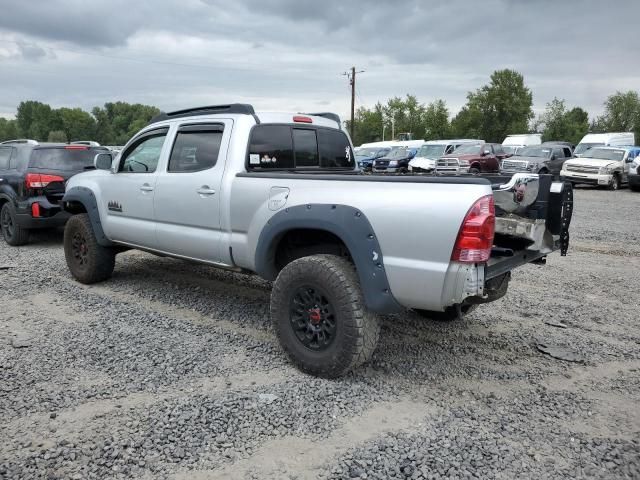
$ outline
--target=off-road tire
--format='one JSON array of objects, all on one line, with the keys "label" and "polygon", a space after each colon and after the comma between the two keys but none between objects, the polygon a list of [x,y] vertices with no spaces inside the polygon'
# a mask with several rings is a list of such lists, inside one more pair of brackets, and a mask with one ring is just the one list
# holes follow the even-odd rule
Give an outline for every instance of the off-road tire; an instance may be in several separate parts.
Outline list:
[{"label": "off-road tire", "polygon": [[471,305],[464,305],[459,308],[455,306],[448,307],[444,312],[415,309],[413,310],[422,317],[430,320],[434,320],[440,322],[450,322],[463,319],[467,315],[477,308],[477,305],[469,304]]},{"label": "off-road tire", "polygon": [[15,209],[11,203],[7,202],[2,207],[0,211],[0,222],[3,238],[8,245],[15,246],[19,246],[27,244],[29,240],[29,230],[21,227],[16,222],[16,216]]},{"label": "off-road tire", "polygon": [[88,214],[79,214],[71,217],[66,224],[64,232],[64,249],[66,261],[69,269],[74,278],[82,284],[93,284],[110,278],[115,266],[115,250],[101,245],[97,242]]},{"label": "off-road tire", "polygon": [[[271,318],[276,335],[283,349],[293,363],[304,372],[317,376],[328,378],[337,378],[370,359],[377,345],[380,331],[379,317],[366,309],[355,267],[347,259],[332,255],[320,254],[297,259],[285,266],[279,274],[273,285],[271,296]],[[292,324],[290,310],[296,290],[307,285],[316,287],[324,292],[324,296],[331,304],[335,313],[336,332],[332,343],[323,351],[314,351],[303,344],[296,335]]]}]

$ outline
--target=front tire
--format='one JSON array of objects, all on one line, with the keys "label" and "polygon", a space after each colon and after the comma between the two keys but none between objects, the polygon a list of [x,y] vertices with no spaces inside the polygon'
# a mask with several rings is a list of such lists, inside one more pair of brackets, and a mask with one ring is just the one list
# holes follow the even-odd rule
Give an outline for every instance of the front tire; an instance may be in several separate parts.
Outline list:
[{"label": "front tire", "polygon": [[275,281],[271,295],[271,316],[276,335],[283,349],[294,364],[303,371],[320,377],[336,378],[369,360],[375,349],[379,338],[380,326],[378,317],[366,309],[355,268],[348,260],[334,255],[315,255],[297,259],[284,267]]},{"label": "front tire", "polygon": [[11,203],[7,202],[2,207],[0,211],[0,226],[4,240],[8,245],[15,246],[19,246],[27,244],[29,239],[29,231],[19,226],[16,222],[16,216],[14,207]]},{"label": "front tire", "polygon": [[480,173],[480,169],[477,167],[472,167],[469,169],[469,173],[473,175],[479,175]]},{"label": "front tire", "polygon": [[64,233],[64,249],[66,261],[69,269],[74,278],[81,283],[90,284],[106,280],[111,277],[115,264],[115,250],[98,244],[88,214],[79,214],[71,217],[67,222]]},{"label": "front tire", "polygon": [[611,185],[610,184],[609,189],[615,191],[620,189],[621,185],[621,181],[619,175],[615,174],[614,173]]}]

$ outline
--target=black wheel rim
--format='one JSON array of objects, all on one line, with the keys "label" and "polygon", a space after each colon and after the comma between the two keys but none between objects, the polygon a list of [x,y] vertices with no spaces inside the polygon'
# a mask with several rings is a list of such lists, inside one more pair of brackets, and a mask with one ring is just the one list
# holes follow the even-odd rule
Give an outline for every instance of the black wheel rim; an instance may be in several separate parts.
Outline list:
[{"label": "black wheel rim", "polygon": [[3,233],[6,237],[11,238],[13,235],[14,230],[14,226],[13,219],[9,210],[6,208],[2,210],[1,220],[1,224]]},{"label": "black wheel rim", "polygon": [[331,303],[321,289],[311,286],[301,286],[293,292],[290,303],[290,323],[296,337],[306,348],[315,351],[323,351],[330,347],[336,336],[337,322],[335,311]]},{"label": "black wheel rim", "polygon": [[87,264],[88,260],[88,247],[86,239],[81,233],[75,233],[72,239],[72,250],[73,256],[75,260],[78,265],[83,266]]}]

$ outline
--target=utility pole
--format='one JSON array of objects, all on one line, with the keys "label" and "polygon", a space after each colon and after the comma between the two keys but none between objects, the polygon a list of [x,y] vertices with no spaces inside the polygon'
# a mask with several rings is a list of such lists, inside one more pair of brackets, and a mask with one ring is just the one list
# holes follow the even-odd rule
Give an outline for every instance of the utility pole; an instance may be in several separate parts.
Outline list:
[{"label": "utility pole", "polygon": [[353,140],[354,135],[355,117],[355,97],[356,89],[355,91],[356,81],[356,75],[359,73],[364,73],[364,70],[360,71],[356,71],[356,67],[352,67],[350,72],[344,72],[343,75],[348,76],[351,88],[351,112],[350,135]]}]

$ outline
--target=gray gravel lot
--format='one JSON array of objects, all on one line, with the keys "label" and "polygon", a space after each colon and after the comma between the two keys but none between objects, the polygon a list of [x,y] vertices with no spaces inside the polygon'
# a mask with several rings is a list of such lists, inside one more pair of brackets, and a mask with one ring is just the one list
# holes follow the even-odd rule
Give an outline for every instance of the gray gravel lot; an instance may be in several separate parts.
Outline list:
[{"label": "gray gravel lot", "polygon": [[[337,381],[320,380],[298,372],[286,362],[268,325],[269,284],[260,280],[136,252],[119,255],[113,280],[89,288],[72,281],[64,261],[61,232],[40,232],[27,247],[12,248],[0,241],[0,268],[0,303],[0,478],[126,478],[219,479],[468,478],[640,478],[640,222],[640,194],[583,188],[577,190],[570,254],[565,259],[554,253],[545,267],[530,265],[516,271],[507,298],[478,309],[463,322],[444,324],[423,320],[410,313],[385,318],[380,344],[370,364]],[[536,343],[566,347],[578,362],[561,361],[537,350]]]}]

